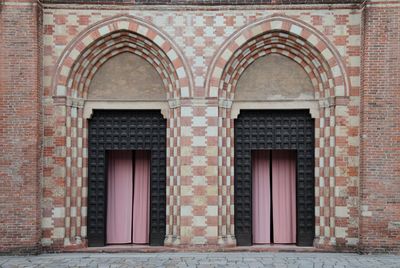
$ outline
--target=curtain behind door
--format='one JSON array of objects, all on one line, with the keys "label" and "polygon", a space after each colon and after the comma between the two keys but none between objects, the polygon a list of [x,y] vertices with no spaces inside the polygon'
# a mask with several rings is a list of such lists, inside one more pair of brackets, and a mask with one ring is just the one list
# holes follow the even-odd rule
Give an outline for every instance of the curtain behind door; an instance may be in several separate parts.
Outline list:
[{"label": "curtain behind door", "polygon": [[273,220],[273,230],[274,243],[296,243],[296,156],[295,152],[286,150],[279,150],[275,151],[272,151],[272,186]]},{"label": "curtain behind door", "polygon": [[135,154],[134,182],[133,206],[132,239],[132,243],[142,244],[145,243],[149,243],[149,209],[150,197],[149,193],[150,171],[150,153],[147,151],[136,151]]},{"label": "curtain behind door", "polygon": [[108,157],[108,162],[107,201],[107,231],[106,240],[108,244],[114,244],[131,243],[132,239],[131,232],[132,234],[132,198],[133,188],[132,151],[110,151]]},{"label": "curtain behind door", "polygon": [[252,184],[253,212],[253,243],[257,244],[258,243],[262,244],[271,243],[271,206],[271,198],[270,191],[271,193],[270,182],[270,151],[266,150],[260,151],[253,151],[252,160],[252,178],[253,186]]}]

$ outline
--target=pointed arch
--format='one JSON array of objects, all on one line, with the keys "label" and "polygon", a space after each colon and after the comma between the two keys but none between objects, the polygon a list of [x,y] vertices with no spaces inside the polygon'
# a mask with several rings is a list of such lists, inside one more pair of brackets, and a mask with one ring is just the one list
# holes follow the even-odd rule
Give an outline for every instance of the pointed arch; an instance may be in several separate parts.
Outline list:
[{"label": "pointed arch", "polygon": [[54,90],[53,93],[55,97],[77,97],[84,98],[86,93],[85,91],[99,65],[103,63],[109,58],[119,53],[123,50],[132,52],[142,57],[155,67],[163,79],[168,96],[168,99],[173,100],[192,96],[193,80],[185,58],[178,48],[168,36],[147,22],[132,16],[123,15],[111,18],[100,22],[90,27],[84,31],[77,37],[66,47],[59,60],[52,85]]},{"label": "pointed arch", "polygon": [[[208,71],[205,85],[208,97],[218,97],[223,98],[223,87],[231,87],[236,80],[226,81],[225,73],[230,69],[238,66],[243,67],[235,64],[242,53],[254,53],[254,51],[260,51],[261,47],[271,45],[272,50],[274,47],[274,42],[268,45],[268,40],[273,41],[272,36],[280,38],[280,42],[275,42],[275,48],[282,49],[289,52],[301,52],[300,57],[303,53],[318,59],[324,68],[323,73],[330,74],[329,88],[330,92],[324,96],[347,96],[349,93],[349,84],[344,65],[338,52],[328,39],[321,34],[318,30],[303,22],[290,17],[279,15],[272,15],[272,16],[259,20],[243,28],[237,32],[228,39],[217,53],[212,62]],[[320,65],[311,62],[314,66],[321,71]],[[232,97],[226,96],[228,100],[233,101]],[[325,75],[322,75],[323,80]]]}]

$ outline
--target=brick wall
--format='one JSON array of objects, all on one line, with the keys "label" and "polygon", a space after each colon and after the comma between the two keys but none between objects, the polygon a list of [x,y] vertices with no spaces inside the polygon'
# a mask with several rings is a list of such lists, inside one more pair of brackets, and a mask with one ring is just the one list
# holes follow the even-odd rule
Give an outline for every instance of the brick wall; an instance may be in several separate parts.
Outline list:
[{"label": "brick wall", "polygon": [[[228,236],[234,214],[229,214],[230,203],[222,198],[232,195],[223,175],[217,190],[215,184],[230,165],[216,165],[218,160],[216,125],[226,127],[222,121],[229,113],[218,115],[217,99],[206,99],[212,94],[207,91],[208,69],[224,42],[245,26],[272,15],[282,14],[313,26],[334,45],[349,77],[349,90],[344,97],[343,88],[337,88],[339,98],[324,108],[321,118],[327,125],[318,141],[319,172],[317,176],[316,233],[322,245],[357,246],[359,233],[362,249],[370,251],[398,251],[400,247],[400,142],[399,138],[400,128],[400,75],[400,4],[388,1],[367,3],[364,12],[364,29],[360,29],[360,9],[347,8],[323,9],[290,8],[286,10],[258,8],[246,10],[237,7],[223,13],[218,9],[180,10],[165,12],[153,8],[148,10],[130,10],[128,14],[142,20],[126,24],[121,16],[113,27],[132,26],[154,42],[172,39],[176,44],[171,61],[179,67],[183,63],[185,75],[181,82],[183,96],[187,98],[194,96],[203,100],[183,100],[180,108],[170,109],[171,119],[183,144],[178,146],[171,130],[171,143],[178,147],[169,155],[171,163],[182,160],[179,170],[170,165],[172,200],[187,196],[192,198],[183,198],[168,204],[172,212],[169,216],[171,234],[179,233],[182,226],[182,243],[216,243],[215,237]],[[56,75],[57,62],[66,47],[78,35],[102,21],[127,13],[125,9],[109,9],[94,5],[89,8],[46,8],[44,16],[44,38],[40,33],[42,15],[36,0],[5,0],[0,7],[0,47],[0,138],[1,142],[0,167],[0,252],[13,251],[38,251],[40,238],[45,247],[59,248],[76,243],[75,233],[86,234],[85,203],[80,210],[83,221],[73,219],[74,204],[70,193],[81,184],[72,180],[68,187],[65,145],[67,141],[66,104],[59,105],[53,97],[55,90],[52,80]],[[358,133],[359,119],[360,65],[360,38],[362,34],[364,39],[363,75],[361,97],[362,111],[362,132]],[[97,38],[110,28],[93,29],[90,38]],[[360,134],[362,138],[361,149],[361,171],[357,169]],[[147,27],[147,23],[164,31],[166,38]],[[44,149],[41,157],[40,148],[42,121],[44,132]],[[361,186],[361,222],[358,213],[359,182]],[[306,3],[346,3],[359,1],[316,1]],[[40,69],[41,63],[42,39],[44,47],[44,73]],[[200,200],[208,200],[200,205],[202,212],[191,204]],[[40,115],[41,95],[44,103],[44,117]],[[199,3],[233,3],[222,1],[195,1]],[[307,33],[298,27],[293,27],[294,32]],[[238,1],[234,3],[261,3],[257,1]],[[39,158],[44,162],[43,175],[41,171]],[[44,80],[44,92],[40,91],[42,76]],[[90,40],[82,39],[79,49]],[[39,202],[42,208],[41,233]],[[284,0],[265,3],[291,3]],[[184,187],[177,188],[178,177]],[[274,23],[288,28],[289,23]],[[61,81],[67,72],[61,69]],[[307,35],[303,38],[316,39],[314,35]],[[183,23],[193,19],[190,27]],[[189,1],[167,1],[177,4]],[[325,150],[331,142],[334,149]],[[171,45],[164,45],[162,49],[171,49]],[[151,1],[140,0],[135,3],[145,3]],[[222,200],[216,200],[217,191]],[[43,179],[42,189],[38,179]],[[109,2],[130,2],[122,0]],[[96,3],[100,1],[81,1]],[[202,240],[205,235],[209,241]]]},{"label": "brick wall", "polygon": [[400,5],[385,5],[377,3],[371,3],[365,11],[363,78],[362,110],[362,161],[361,178],[362,202],[361,211],[362,215],[361,222],[361,246],[364,250],[385,251],[399,251],[400,247],[400,134]]},{"label": "brick wall", "polygon": [[38,20],[41,16],[38,12],[36,1],[4,1],[0,7],[0,31],[1,35],[0,52],[0,137],[1,144],[0,153],[0,252],[34,252],[38,251],[40,228],[39,221],[40,217],[39,202],[40,191],[39,184],[39,129],[40,123],[39,107],[40,89],[39,66],[40,62],[39,58],[38,31],[39,24]]}]

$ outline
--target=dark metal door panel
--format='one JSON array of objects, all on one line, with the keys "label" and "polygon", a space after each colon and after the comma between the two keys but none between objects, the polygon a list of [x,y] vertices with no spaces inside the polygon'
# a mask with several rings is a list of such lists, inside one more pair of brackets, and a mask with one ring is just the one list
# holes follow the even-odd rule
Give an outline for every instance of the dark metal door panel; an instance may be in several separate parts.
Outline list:
[{"label": "dark metal door panel", "polygon": [[89,246],[104,246],[106,233],[106,210],[107,198],[106,191],[107,187],[106,182],[107,166],[106,159],[106,154],[108,150],[151,150],[150,205],[150,245],[163,245],[165,236],[166,220],[166,121],[162,116],[160,111],[150,110],[143,111],[133,110],[123,110],[119,111],[115,110],[96,110],[89,122],[89,153],[88,212],[88,238]]},{"label": "dark metal door panel", "polygon": [[314,238],[315,227],[314,216],[314,200],[315,196],[314,191],[314,121],[311,117],[308,110],[246,110],[241,112],[234,124],[235,130],[235,233],[238,245],[245,246],[252,244],[252,185],[251,162],[251,151],[263,149],[273,150],[278,149],[288,149],[297,151],[296,205],[297,207],[297,217],[296,221],[297,235],[297,245],[302,246],[312,246]]}]

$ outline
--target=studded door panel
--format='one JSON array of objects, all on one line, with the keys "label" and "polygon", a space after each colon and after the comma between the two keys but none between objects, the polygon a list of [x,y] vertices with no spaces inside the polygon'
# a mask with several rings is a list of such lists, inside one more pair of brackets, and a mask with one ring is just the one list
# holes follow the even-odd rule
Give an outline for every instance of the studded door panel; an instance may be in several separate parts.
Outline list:
[{"label": "studded door panel", "polygon": [[271,110],[257,110],[249,111],[242,111],[234,123],[235,129],[235,233],[238,245],[252,245],[252,194],[251,151],[263,149],[289,149],[297,151],[296,203],[297,217],[297,245],[302,246],[312,246],[314,237],[314,152],[314,121],[307,110],[289,110],[285,111]]},{"label": "studded door panel", "polygon": [[166,217],[166,121],[159,111],[148,110],[144,111],[124,111],[96,110],[89,122],[89,177],[88,186],[89,190],[88,195],[88,240],[90,246],[104,246],[106,233],[106,208],[107,200],[106,189],[107,159],[106,155],[108,150],[151,150],[150,206],[150,245],[162,245],[165,237]]}]

